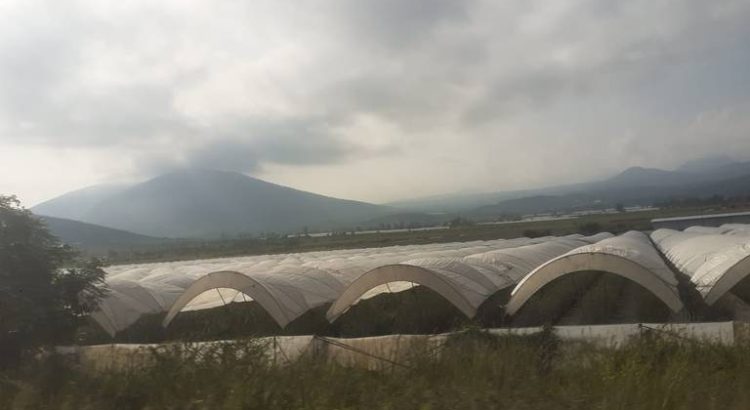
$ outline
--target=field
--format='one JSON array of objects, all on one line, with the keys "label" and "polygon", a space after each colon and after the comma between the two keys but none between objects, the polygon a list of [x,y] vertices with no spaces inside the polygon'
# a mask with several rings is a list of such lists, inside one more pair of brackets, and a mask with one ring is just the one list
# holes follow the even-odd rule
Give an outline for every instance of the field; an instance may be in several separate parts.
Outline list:
[{"label": "field", "polygon": [[564,235],[576,233],[591,234],[606,231],[616,234],[631,230],[651,230],[651,219],[658,218],[722,212],[737,212],[750,209],[750,205],[744,204],[732,205],[732,208],[723,208],[714,204],[703,206],[685,206],[645,211],[583,216],[578,218],[547,221],[532,221],[498,224],[474,224],[439,230],[390,232],[386,231],[354,235],[346,232],[325,236],[300,236],[234,239],[207,241],[184,240],[145,250],[123,250],[111,251],[107,258],[108,262],[114,264],[156,262],[234,256],[316,251],[446,242],[457,242],[552,235]]},{"label": "field", "polygon": [[199,351],[187,344],[153,351],[149,363],[118,370],[97,371],[85,368],[60,356],[53,356],[28,362],[24,368],[0,375],[0,408],[9,409],[327,409],[496,409],[745,409],[750,408],[750,346],[742,345],[731,347],[700,342],[640,336],[618,350],[571,342],[561,342],[551,331],[529,336],[492,336],[473,329],[453,337],[440,351],[415,347],[407,360],[397,364],[384,363],[379,369],[344,367],[318,357],[307,357],[286,365],[274,365],[263,353],[263,348],[256,339],[244,339],[234,345],[220,345]]}]

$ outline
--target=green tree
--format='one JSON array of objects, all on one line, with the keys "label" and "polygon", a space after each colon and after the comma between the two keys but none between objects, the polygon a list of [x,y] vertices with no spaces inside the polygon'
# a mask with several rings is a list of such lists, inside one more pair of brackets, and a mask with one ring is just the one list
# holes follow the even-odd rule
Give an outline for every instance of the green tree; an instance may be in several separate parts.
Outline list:
[{"label": "green tree", "polygon": [[95,260],[83,262],[71,248],[64,245],[47,230],[46,226],[29,211],[23,208],[15,197],[0,195],[0,367],[11,365],[20,358],[21,353],[52,344],[70,342],[76,328],[82,319],[96,307],[99,300],[107,292],[104,288],[104,273],[99,267],[99,262]]}]

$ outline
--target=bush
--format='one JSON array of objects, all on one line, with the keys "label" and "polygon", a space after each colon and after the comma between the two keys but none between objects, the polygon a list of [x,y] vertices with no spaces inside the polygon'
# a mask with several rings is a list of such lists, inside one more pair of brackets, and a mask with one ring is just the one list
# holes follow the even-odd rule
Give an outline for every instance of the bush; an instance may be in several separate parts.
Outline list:
[{"label": "bush", "polygon": [[95,308],[99,299],[104,293],[103,287],[104,273],[99,267],[97,261],[81,262],[76,259],[76,252],[62,244],[50,234],[44,224],[21,206],[16,197],[0,195],[0,348],[0,368],[16,364],[22,353],[49,344],[69,341],[83,316]]}]

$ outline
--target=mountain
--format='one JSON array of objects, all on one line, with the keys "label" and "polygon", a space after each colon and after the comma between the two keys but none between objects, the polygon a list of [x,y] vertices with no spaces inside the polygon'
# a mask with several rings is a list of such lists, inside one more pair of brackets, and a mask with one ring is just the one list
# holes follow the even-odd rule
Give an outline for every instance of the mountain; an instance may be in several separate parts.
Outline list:
[{"label": "mountain", "polygon": [[692,173],[705,173],[736,164],[728,155],[720,155],[716,156],[710,156],[689,160],[679,167],[678,166],[677,171]]},{"label": "mountain", "polygon": [[608,208],[617,205],[648,205],[673,198],[747,195],[750,191],[750,162],[730,162],[720,158],[689,162],[674,171],[652,168],[632,167],[608,179],[583,183],[517,191],[439,196],[395,203],[396,207],[333,198],[274,184],[236,173],[210,170],[193,170],[169,173],[132,186],[97,186],[69,193],[32,208],[35,213],[78,220],[89,223],[155,237],[210,238],[267,232],[287,233],[324,231],[360,227],[435,225],[441,223],[452,215],[460,215],[475,219],[493,219],[501,215]]},{"label": "mountain", "polygon": [[681,184],[688,181],[691,175],[687,173],[650,168],[636,167],[632,167],[611,178],[602,181],[589,184],[587,191],[593,188],[602,189],[611,189],[633,187],[660,186]]},{"label": "mountain", "polygon": [[81,220],[98,202],[119,192],[125,189],[127,186],[117,185],[96,185],[70,192],[39,204],[30,209],[35,213],[41,215],[50,215],[62,218],[77,220]]},{"label": "mountain", "polygon": [[[726,156],[715,156],[691,160],[674,170],[666,170],[654,168],[631,167],[607,179],[580,183],[524,190],[460,194],[450,194],[399,201],[387,204],[412,211],[458,213],[479,217],[501,213],[536,212],[610,206],[623,202],[627,204],[640,204],[649,203],[674,196],[709,196],[715,191],[711,183],[733,179],[741,179],[750,174],[750,162],[737,162]],[[734,189],[724,189],[722,195],[746,194],[750,189],[744,190],[733,184]]]},{"label": "mountain", "polygon": [[[151,236],[166,237],[191,237],[212,238],[266,232],[292,233],[301,231],[306,227],[311,231],[356,226],[359,222],[394,212],[390,207],[328,197],[270,183],[238,173],[209,170],[187,170],[162,175],[147,181],[116,191],[88,206],[78,219],[90,223]],[[57,199],[45,203],[46,209],[55,208]],[[62,199],[69,201],[69,196],[63,195]]]},{"label": "mountain", "polygon": [[663,170],[654,168],[632,167],[610,178],[598,181],[554,186],[532,189],[508,191],[460,194],[449,194],[392,202],[387,205],[415,211],[432,212],[463,213],[481,208],[488,209],[498,203],[514,204],[508,209],[528,209],[523,204],[529,204],[536,198],[544,202],[556,196],[614,188],[624,188],[680,184],[692,180],[695,176],[687,173]]},{"label": "mountain", "polygon": [[167,239],[151,237],[143,235],[67,219],[45,216],[38,216],[47,226],[52,234],[59,238],[61,241],[79,249],[96,252],[117,249],[130,249],[146,247],[166,243]]},{"label": "mountain", "polygon": [[708,169],[703,172],[707,180],[721,180],[742,177],[750,174],[750,162],[734,162],[717,167]]},{"label": "mountain", "polygon": [[750,162],[734,162],[726,163],[719,159],[702,162],[697,160],[691,161],[673,171],[652,168],[632,167],[609,179],[583,185],[587,190],[596,189],[610,189],[633,187],[654,187],[695,185],[701,183],[731,179],[750,175]]},{"label": "mountain", "polygon": [[478,207],[468,214],[475,218],[492,218],[507,214],[519,214],[611,208],[621,203],[626,206],[639,205],[649,205],[675,198],[706,198],[716,195],[728,197],[750,195],[750,163],[736,163],[719,167],[701,174],[678,171],[667,171],[655,169],[631,168],[608,180],[583,185],[577,191],[556,195],[540,195],[501,201],[495,204]]}]

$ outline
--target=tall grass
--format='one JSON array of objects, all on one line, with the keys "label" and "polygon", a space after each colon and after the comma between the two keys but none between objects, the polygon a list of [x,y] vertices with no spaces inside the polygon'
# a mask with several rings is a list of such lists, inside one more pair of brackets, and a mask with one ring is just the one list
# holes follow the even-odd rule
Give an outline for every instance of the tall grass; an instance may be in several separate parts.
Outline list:
[{"label": "tall grass", "polygon": [[422,409],[750,409],[750,346],[731,347],[694,342],[641,337],[616,350],[559,341],[551,332],[533,336],[492,336],[477,330],[451,337],[440,351],[418,349],[400,366],[386,366],[376,371],[338,365],[317,357],[304,357],[288,365],[274,365],[264,353],[265,349],[255,338],[228,344],[214,344],[200,349],[188,344],[154,350],[147,362],[120,370],[96,371],[85,369],[58,356],[29,361],[24,368],[0,376],[0,408],[8,409]]}]

